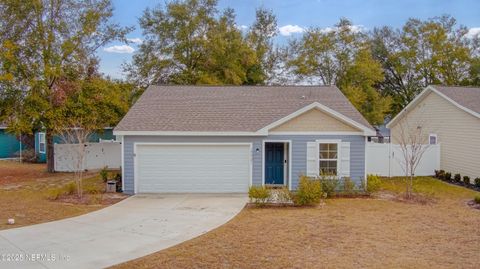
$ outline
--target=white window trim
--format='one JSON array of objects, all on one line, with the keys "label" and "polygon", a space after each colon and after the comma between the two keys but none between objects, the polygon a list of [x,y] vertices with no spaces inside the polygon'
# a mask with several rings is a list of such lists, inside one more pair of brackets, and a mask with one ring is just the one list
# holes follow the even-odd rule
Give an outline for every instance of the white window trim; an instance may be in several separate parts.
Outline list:
[{"label": "white window trim", "polygon": [[[46,153],[46,134],[43,132],[39,132],[38,135],[39,142],[38,145],[38,152],[43,154]],[[44,144],[43,151],[41,149],[41,144]],[[43,143],[42,141],[43,139]]]},{"label": "white window trim", "polygon": [[[337,165],[337,172],[335,176],[340,178],[339,174],[341,167],[340,165],[341,161],[341,151],[340,149],[342,140],[316,140],[317,144],[318,143],[317,162],[319,166],[319,170],[318,172],[320,176],[320,159],[321,161],[319,154],[320,156],[320,144],[337,144],[337,159],[336,157]],[[321,159],[324,160],[336,160],[334,159]]]},{"label": "white window trim", "polygon": [[[428,144],[431,145],[437,145],[438,143],[438,138],[437,134],[436,134],[430,133],[432,134],[429,134],[428,140]],[[435,137],[435,144],[431,144],[430,141],[431,137]]]}]

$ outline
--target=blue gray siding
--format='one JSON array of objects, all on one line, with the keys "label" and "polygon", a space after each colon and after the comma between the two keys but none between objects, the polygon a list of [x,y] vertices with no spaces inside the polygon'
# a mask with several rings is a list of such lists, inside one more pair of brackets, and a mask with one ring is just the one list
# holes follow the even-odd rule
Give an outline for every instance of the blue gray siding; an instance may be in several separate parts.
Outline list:
[{"label": "blue gray siding", "polygon": [[15,157],[16,151],[17,153],[20,149],[20,143],[16,136],[8,133],[3,129],[0,129],[0,158],[10,158]]},{"label": "blue gray siding", "polygon": [[164,136],[124,136],[124,141],[123,145],[124,149],[124,191],[127,193],[133,193],[134,189],[134,156],[133,158],[134,143],[139,142],[162,143],[181,143],[185,142],[196,143],[252,143],[252,172],[253,176],[252,181],[254,185],[262,185],[262,144],[263,140],[292,140],[292,180],[292,188],[296,189],[298,183],[298,179],[301,174],[305,174],[306,170],[306,147],[307,143],[319,139],[340,139],[345,142],[350,142],[350,172],[352,180],[359,183],[364,178],[365,168],[365,140],[363,136],[358,136],[308,135],[271,135],[266,137],[222,137]]}]

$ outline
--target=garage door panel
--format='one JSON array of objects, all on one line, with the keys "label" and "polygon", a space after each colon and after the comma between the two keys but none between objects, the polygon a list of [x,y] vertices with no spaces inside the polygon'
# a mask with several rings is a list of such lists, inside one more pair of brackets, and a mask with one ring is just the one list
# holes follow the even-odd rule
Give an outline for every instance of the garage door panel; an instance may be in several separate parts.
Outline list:
[{"label": "garage door panel", "polygon": [[251,153],[249,145],[139,145],[137,148],[137,192],[143,193],[164,192],[247,192],[250,180],[250,163]]}]

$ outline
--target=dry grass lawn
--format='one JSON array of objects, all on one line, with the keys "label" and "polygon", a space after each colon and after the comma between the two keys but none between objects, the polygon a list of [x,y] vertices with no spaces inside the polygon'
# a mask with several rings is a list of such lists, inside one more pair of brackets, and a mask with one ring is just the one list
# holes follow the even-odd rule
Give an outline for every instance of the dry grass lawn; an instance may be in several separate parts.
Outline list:
[{"label": "dry grass lawn", "polygon": [[[50,189],[62,186],[72,181],[72,174],[66,173],[47,173],[45,164],[29,164],[7,161],[0,161],[0,230],[41,223],[76,216],[100,209],[113,203],[120,201],[125,196],[116,196],[111,199],[106,195],[100,197],[95,203],[89,204],[75,204],[48,200],[48,194]],[[103,183],[96,174],[88,174],[89,178],[85,180],[85,185],[101,185],[103,188]],[[10,217],[15,219],[15,225],[8,225],[7,221]]]},{"label": "dry grass lawn", "polygon": [[[466,204],[476,193],[472,191],[428,178],[417,179],[416,190],[433,196],[435,201],[426,205],[406,203],[387,199],[388,195],[370,199],[328,199],[325,204],[312,208],[246,208],[230,222],[209,233],[176,246],[133,261],[122,264],[115,268],[480,268],[480,210],[470,208]],[[401,180],[384,180],[383,189],[393,193],[398,192],[404,188]]]}]

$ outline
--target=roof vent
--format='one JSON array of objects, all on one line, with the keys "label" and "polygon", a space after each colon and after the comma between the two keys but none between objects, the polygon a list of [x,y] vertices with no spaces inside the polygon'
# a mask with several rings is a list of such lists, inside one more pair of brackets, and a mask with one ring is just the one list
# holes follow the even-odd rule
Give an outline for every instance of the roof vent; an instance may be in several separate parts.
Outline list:
[{"label": "roof vent", "polygon": [[307,96],[303,95],[299,98],[302,99],[306,99],[306,97]]}]

